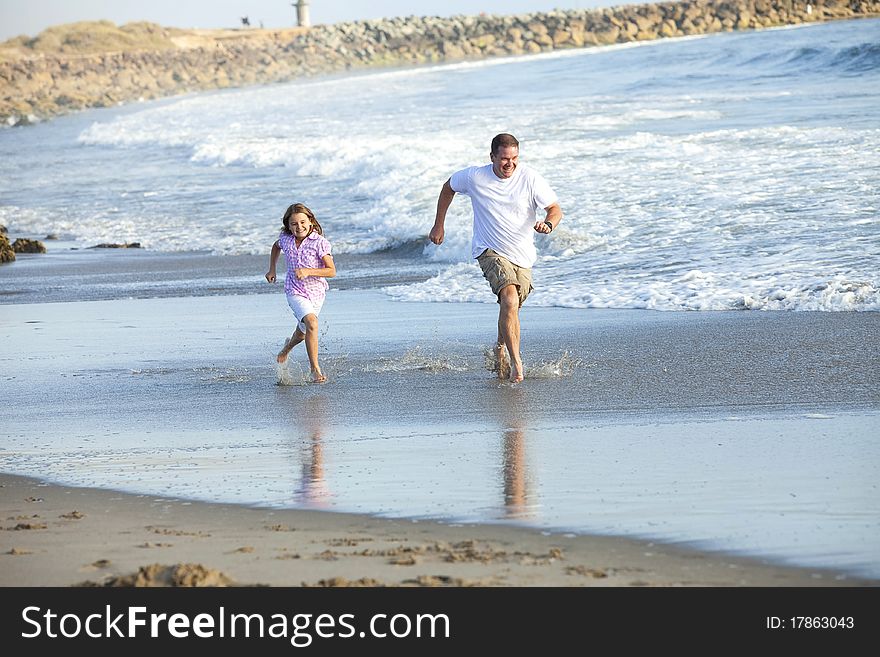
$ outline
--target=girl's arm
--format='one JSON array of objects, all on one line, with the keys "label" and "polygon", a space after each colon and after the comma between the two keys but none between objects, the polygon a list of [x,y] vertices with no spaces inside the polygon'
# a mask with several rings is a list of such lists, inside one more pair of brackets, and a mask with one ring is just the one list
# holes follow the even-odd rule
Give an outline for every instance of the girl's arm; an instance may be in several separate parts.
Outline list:
[{"label": "girl's arm", "polygon": [[266,280],[271,283],[274,283],[276,279],[276,263],[281,250],[277,239],[273,244],[271,249],[269,263],[269,270],[265,276]]},{"label": "girl's arm", "polygon": [[331,254],[327,254],[322,257],[324,268],[303,268],[295,270],[295,275],[297,279],[303,279],[307,277],[312,276],[331,278],[336,275],[336,268]]}]

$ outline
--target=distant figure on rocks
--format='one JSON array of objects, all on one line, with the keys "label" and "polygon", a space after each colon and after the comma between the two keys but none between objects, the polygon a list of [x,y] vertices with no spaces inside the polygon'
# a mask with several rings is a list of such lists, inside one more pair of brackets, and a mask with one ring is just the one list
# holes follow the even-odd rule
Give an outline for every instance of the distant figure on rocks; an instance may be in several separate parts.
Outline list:
[{"label": "distant figure on rocks", "polygon": [[[436,245],[443,243],[445,216],[456,192],[470,196],[474,215],[473,225],[472,256],[477,260],[499,303],[498,337],[495,352],[498,378],[508,378],[515,383],[523,381],[524,373],[520,350],[520,331],[519,310],[532,289],[531,269],[537,257],[534,241],[534,233],[550,234],[564,217],[556,195],[542,176],[530,168],[518,164],[519,142],[512,134],[500,133],[492,139],[490,153],[491,164],[479,167],[473,166],[454,173],[444,184],[438,198],[435,221],[428,238]],[[536,220],[536,212],[540,208],[546,213],[544,219]]]},{"label": "distant figure on rocks", "polygon": [[250,25],[249,17],[245,16],[241,18],[242,25],[245,27],[249,27]]},{"label": "distant figure on rocks", "polygon": [[283,227],[278,239],[273,243],[270,254],[269,270],[264,276],[269,283],[276,282],[276,262],[281,251],[285,254],[287,267],[285,287],[288,303],[296,318],[297,324],[294,332],[277,355],[277,363],[284,363],[292,349],[305,340],[313,381],[317,383],[324,383],[326,379],[321,370],[318,359],[318,316],[323,305],[329,285],[325,279],[337,275],[331,251],[331,244],[323,235],[323,231],[313,212],[300,202],[288,207],[282,219]]}]

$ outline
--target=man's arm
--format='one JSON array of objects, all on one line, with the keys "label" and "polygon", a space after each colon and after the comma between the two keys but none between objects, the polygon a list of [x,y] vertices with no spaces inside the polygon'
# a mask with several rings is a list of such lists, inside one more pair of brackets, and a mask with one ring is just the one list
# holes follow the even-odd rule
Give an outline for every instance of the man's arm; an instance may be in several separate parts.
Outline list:
[{"label": "man's arm", "polygon": [[456,192],[451,187],[449,178],[444,184],[438,197],[435,221],[429,235],[431,242],[438,245],[442,244],[445,234],[444,225],[447,212],[450,205]]},{"label": "man's arm", "polygon": [[546,215],[543,221],[536,222],[535,229],[538,233],[548,234],[558,226],[563,217],[563,213],[558,203],[555,203],[545,208]]}]

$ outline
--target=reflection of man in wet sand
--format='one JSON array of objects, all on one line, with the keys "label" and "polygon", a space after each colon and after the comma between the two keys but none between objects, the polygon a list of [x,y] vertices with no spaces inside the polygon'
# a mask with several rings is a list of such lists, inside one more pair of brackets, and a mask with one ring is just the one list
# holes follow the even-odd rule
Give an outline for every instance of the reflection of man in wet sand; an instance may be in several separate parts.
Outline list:
[{"label": "reflection of man in wet sand", "polygon": [[[443,243],[445,217],[455,194],[463,193],[471,198],[474,217],[473,226],[472,255],[477,260],[499,303],[498,337],[495,351],[499,378],[509,378],[514,382],[523,381],[524,373],[520,350],[520,331],[519,310],[532,289],[531,269],[537,257],[534,241],[534,233],[549,234],[558,225],[563,216],[556,195],[541,175],[518,162],[519,143],[513,135],[503,133],[495,136],[491,143],[490,156],[491,164],[480,167],[470,167],[454,173],[444,184],[438,198],[435,222],[430,232],[430,240],[437,245]],[[536,212],[542,208],[546,214],[542,220],[536,220]]]},{"label": "reflection of man in wet sand", "polygon": [[534,406],[529,389],[518,386],[495,386],[496,394],[487,398],[486,410],[495,417],[501,428],[502,448],[502,461],[501,474],[505,512],[503,517],[514,518],[526,518],[533,515],[534,500],[530,491],[530,480],[528,476],[526,442],[527,438],[528,414]]},{"label": "reflection of man in wet sand", "polygon": [[506,429],[503,433],[503,480],[504,500],[507,516],[514,518],[524,518],[530,516],[527,486],[524,430],[518,427]]}]

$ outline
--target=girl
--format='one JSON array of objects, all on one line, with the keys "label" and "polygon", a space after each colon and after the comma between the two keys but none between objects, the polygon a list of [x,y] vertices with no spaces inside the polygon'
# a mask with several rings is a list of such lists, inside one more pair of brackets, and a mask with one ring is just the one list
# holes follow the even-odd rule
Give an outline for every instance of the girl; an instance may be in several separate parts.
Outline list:
[{"label": "girl", "polygon": [[283,217],[283,227],[278,239],[271,247],[269,270],[265,276],[268,282],[274,283],[276,279],[276,263],[279,253],[283,251],[286,257],[287,271],[285,287],[288,303],[297,320],[297,327],[276,357],[278,362],[284,364],[290,351],[300,342],[305,341],[312,375],[314,383],[322,383],[326,381],[318,362],[318,317],[329,285],[325,279],[335,276],[336,270],[331,251],[331,245],[323,236],[323,230],[310,209],[301,203],[295,203],[288,208]]}]

